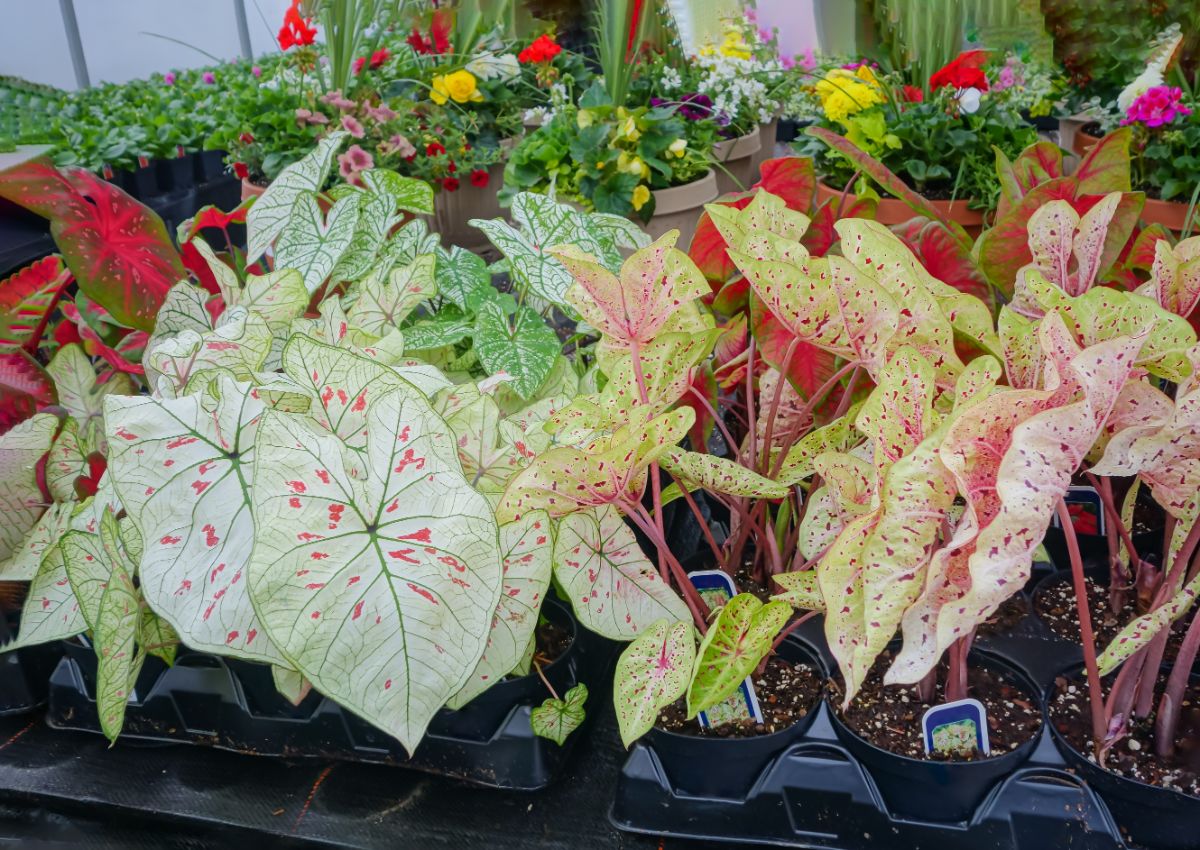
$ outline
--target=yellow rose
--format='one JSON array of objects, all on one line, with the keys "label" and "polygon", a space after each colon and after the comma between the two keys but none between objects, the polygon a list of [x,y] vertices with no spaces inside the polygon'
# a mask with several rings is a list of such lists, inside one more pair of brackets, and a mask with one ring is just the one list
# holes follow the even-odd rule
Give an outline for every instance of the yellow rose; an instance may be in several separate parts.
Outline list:
[{"label": "yellow rose", "polygon": [[467,70],[459,70],[447,75],[434,75],[432,82],[431,98],[435,103],[444,104],[449,99],[453,99],[456,103],[477,102],[483,100],[483,94],[478,90],[476,77]]},{"label": "yellow rose", "polygon": [[639,184],[632,193],[631,202],[635,211],[639,211],[651,198],[651,192],[645,184]]},{"label": "yellow rose", "polygon": [[685,139],[680,138],[672,142],[668,147],[668,151],[678,158],[681,158],[685,155],[687,147],[687,143]]}]

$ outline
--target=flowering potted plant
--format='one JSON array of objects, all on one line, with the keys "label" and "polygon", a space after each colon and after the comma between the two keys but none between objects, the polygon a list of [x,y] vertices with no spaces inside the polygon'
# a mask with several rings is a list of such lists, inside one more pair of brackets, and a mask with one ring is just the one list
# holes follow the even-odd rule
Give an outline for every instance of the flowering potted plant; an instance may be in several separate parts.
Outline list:
[{"label": "flowering potted plant", "polygon": [[[936,208],[978,233],[983,221],[981,212],[995,207],[1000,189],[994,170],[994,147],[1013,157],[1036,139],[1036,131],[1021,118],[1018,110],[1003,98],[993,98],[984,68],[984,51],[968,51],[934,73],[923,88],[877,73],[870,65],[861,63],[831,70],[815,86],[825,114],[817,129],[844,134],[847,140],[882,163],[916,191],[929,197]],[[825,194],[871,190],[866,180],[852,181],[857,175],[855,165],[838,153],[810,139],[801,147],[816,158]],[[898,224],[905,211],[883,199],[877,212],[882,222]]]}]

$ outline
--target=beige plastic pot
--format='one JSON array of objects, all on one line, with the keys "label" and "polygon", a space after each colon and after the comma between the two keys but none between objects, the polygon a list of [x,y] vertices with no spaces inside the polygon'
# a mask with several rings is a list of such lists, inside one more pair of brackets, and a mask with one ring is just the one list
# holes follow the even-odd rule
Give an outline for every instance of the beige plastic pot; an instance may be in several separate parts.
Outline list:
[{"label": "beige plastic pot", "polygon": [[671,229],[678,229],[681,234],[677,244],[684,249],[689,245],[704,205],[715,200],[720,195],[716,177],[713,171],[709,171],[702,178],[684,185],[653,191],[656,211],[644,228],[655,240]]},{"label": "beige plastic pot", "polygon": [[491,245],[481,231],[469,225],[469,220],[477,218],[488,219],[500,217],[502,212],[498,199],[498,194],[503,184],[503,164],[496,164],[489,168],[487,186],[477,187],[471,184],[467,175],[460,178],[460,188],[452,192],[441,190],[435,195],[433,216],[424,216],[431,230],[439,234],[444,245],[455,245],[475,251],[487,248]]},{"label": "beige plastic pot", "polygon": [[751,174],[751,183],[756,182],[760,179],[761,164],[767,160],[775,157],[775,150],[779,121],[778,115],[768,123],[761,125],[759,130],[760,136],[760,150],[750,157],[752,161]]},{"label": "beige plastic pot", "polygon": [[761,150],[761,128],[756,128],[751,132],[739,137],[717,143],[713,148],[712,157],[719,164],[713,168],[719,194],[743,191],[757,180],[756,158]]}]

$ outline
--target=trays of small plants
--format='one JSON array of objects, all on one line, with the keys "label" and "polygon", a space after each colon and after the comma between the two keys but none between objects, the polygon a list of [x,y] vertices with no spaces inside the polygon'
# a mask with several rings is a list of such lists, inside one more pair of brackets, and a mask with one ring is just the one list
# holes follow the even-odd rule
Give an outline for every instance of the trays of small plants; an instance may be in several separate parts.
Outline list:
[{"label": "trays of small plants", "polygon": [[[612,644],[577,627],[566,606],[551,599],[543,608],[544,619],[537,631],[537,648],[531,660],[537,671],[506,679],[456,710],[443,709],[432,718],[424,738],[410,757],[400,742],[315,691],[306,688],[296,704],[280,694],[270,666],[182,650],[171,667],[153,658],[142,669],[125,710],[121,739],[199,744],[258,755],[351,760],[398,765],[444,775],[481,785],[518,790],[535,790],[547,786],[562,769],[579,734],[572,734],[559,743],[533,734],[530,715],[551,695],[562,696],[585,682],[601,693],[612,660]],[[47,722],[56,728],[103,732],[96,706],[97,663],[94,648],[81,641],[66,643],[66,655],[51,678]]]}]

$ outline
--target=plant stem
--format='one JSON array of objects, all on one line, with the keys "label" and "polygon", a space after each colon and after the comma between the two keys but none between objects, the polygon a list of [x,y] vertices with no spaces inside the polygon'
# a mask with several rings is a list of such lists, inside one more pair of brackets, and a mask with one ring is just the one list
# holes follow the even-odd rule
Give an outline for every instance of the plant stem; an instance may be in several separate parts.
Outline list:
[{"label": "plant stem", "polygon": [[778,634],[773,643],[770,651],[767,655],[768,658],[774,653],[787,637],[790,634],[802,624],[818,614],[818,611],[810,611],[794,619]]},{"label": "plant stem", "polygon": [[771,455],[774,425],[782,398],[782,394],[784,383],[787,379],[787,373],[799,342],[799,337],[794,337],[787,347],[769,409],[764,435],[764,457],[760,461],[752,459],[753,466],[765,473],[771,464]]},{"label": "plant stem", "polygon": [[1101,748],[1106,732],[1104,720],[1105,710],[1100,675],[1098,669],[1095,640],[1081,557],[1071,517],[1064,501],[1060,498],[1057,505],[1057,511],[1066,541],[1071,568],[1077,611],[1079,619],[1089,698],[1094,749],[1098,763],[1103,767],[1103,752]]},{"label": "plant stem", "polygon": [[708,523],[686,486],[678,477],[672,475],[698,524],[712,552],[717,565],[722,568],[732,576],[732,571],[723,562],[723,554],[721,548],[716,542]]},{"label": "plant stem", "polygon": [[708,607],[688,578],[686,571],[670,551],[662,536],[642,505],[634,503],[619,503],[619,507],[636,524],[658,549],[665,558],[674,576],[682,596],[693,616],[700,634],[705,634],[707,630]]},{"label": "plant stem", "polygon": [[1175,742],[1183,700],[1200,644],[1200,617],[1194,614],[1175,660],[1159,705],[1155,728],[1155,752],[1161,758],[1167,758],[1173,755],[1175,750]]},{"label": "plant stem", "polygon": [[559,699],[559,696],[554,688],[543,673],[541,666],[535,658],[532,662],[537,674],[554,699]]}]

